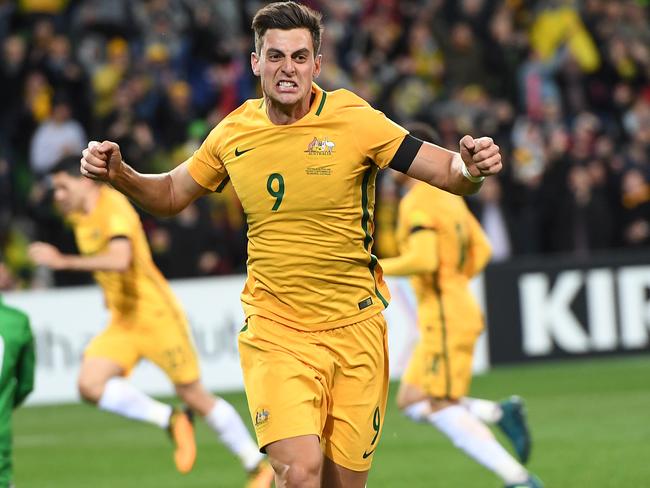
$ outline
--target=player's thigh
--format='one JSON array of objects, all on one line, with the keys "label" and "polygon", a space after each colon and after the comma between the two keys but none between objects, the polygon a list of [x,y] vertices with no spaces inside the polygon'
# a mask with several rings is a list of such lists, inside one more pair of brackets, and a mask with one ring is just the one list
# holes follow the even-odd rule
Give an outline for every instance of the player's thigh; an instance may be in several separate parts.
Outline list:
[{"label": "player's thigh", "polygon": [[132,326],[118,322],[112,322],[108,327],[90,341],[84,352],[80,376],[86,378],[105,377],[115,370],[115,365],[119,366],[123,375],[128,374],[137,363],[139,359],[139,353]]},{"label": "player's thigh", "polygon": [[199,380],[200,376],[198,357],[187,322],[182,314],[174,314],[170,314],[157,317],[154,322],[144,318],[142,326],[138,329],[138,346],[142,356],[160,367],[175,385],[190,384]]},{"label": "player's thigh", "polygon": [[248,317],[246,326],[238,335],[240,358],[249,409],[257,437],[258,445],[262,448],[274,442],[300,436],[315,435],[320,438],[327,414],[328,398],[328,372],[333,369],[331,358],[324,349],[315,345],[309,333],[295,330],[259,316]]},{"label": "player's thigh", "polygon": [[470,331],[463,334],[454,335],[450,341],[449,356],[450,354],[449,365],[451,384],[450,389],[451,393],[448,398],[452,400],[458,400],[468,395],[472,380],[472,370],[475,346],[480,332]]},{"label": "player's thigh", "polygon": [[373,455],[378,444],[384,421],[388,389],[388,358],[386,324],[383,315],[378,314],[366,320],[331,332],[334,338],[329,344],[339,357],[339,365],[331,390],[331,404],[326,426],[323,432],[323,446],[326,457],[338,465],[353,471],[367,471],[370,467]]},{"label": "player's thigh", "polygon": [[322,483],[322,487],[335,488],[365,488],[369,471],[354,471],[339,465],[326,457],[323,464]]}]

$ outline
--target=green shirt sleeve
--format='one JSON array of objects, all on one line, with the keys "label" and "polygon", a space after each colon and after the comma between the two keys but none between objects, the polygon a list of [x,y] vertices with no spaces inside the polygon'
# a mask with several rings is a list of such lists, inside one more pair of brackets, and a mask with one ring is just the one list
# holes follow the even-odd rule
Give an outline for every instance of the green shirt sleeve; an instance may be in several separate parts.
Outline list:
[{"label": "green shirt sleeve", "polygon": [[17,382],[14,400],[14,408],[19,406],[33,390],[34,385],[35,363],[35,348],[34,339],[29,324],[29,319],[26,318],[25,329],[25,341],[20,353],[16,367],[15,373]]}]

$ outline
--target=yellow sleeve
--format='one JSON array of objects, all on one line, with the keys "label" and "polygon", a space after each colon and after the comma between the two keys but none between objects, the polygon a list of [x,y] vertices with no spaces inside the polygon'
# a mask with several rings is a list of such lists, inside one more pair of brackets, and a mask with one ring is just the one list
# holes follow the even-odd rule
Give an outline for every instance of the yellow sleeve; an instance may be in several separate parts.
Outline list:
[{"label": "yellow sleeve", "polygon": [[399,225],[401,234],[407,234],[406,240],[402,242],[400,255],[382,260],[380,264],[386,275],[403,276],[426,273],[430,273],[436,270],[439,262],[437,236],[435,229],[435,223],[428,214],[413,206],[411,200],[407,198],[400,206]]},{"label": "yellow sleeve", "polygon": [[402,276],[406,276],[433,272],[438,268],[437,241],[437,233],[432,229],[423,227],[414,229],[408,238],[404,251],[398,256],[391,258],[384,259],[380,263],[385,275]]},{"label": "yellow sleeve", "polygon": [[219,142],[223,137],[221,124],[214,128],[202,144],[186,162],[188,163],[188,170],[193,179],[201,186],[212,191],[220,191],[228,180],[228,174],[219,156],[220,146]]},{"label": "yellow sleeve", "polygon": [[386,117],[383,113],[372,108],[367,104],[354,108],[353,126],[351,130],[357,142],[357,145],[361,153],[372,160],[378,166],[383,169],[389,165],[408,132],[408,131],[391,120]]},{"label": "yellow sleeve", "polygon": [[113,207],[107,215],[106,222],[102,225],[106,225],[106,234],[109,240],[115,237],[122,236],[129,238],[133,236],[135,231],[134,224],[134,219],[139,219],[136,212],[124,198],[124,202],[116,201],[113,202]]},{"label": "yellow sleeve", "polygon": [[467,268],[467,276],[472,277],[481,272],[488,262],[491,256],[491,246],[486,235],[475,217],[468,211],[469,217],[470,240],[469,261]]}]

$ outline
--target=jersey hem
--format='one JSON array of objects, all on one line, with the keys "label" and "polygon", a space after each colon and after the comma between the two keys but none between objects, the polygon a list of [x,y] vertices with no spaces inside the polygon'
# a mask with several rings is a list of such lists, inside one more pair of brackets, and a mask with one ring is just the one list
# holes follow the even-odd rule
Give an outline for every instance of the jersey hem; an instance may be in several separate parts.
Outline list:
[{"label": "jersey hem", "polygon": [[244,310],[246,319],[252,316],[260,316],[276,322],[282,325],[299,331],[308,332],[314,332],[330,330],[351,325],[365,320],[382,312],[386,308],[380,301],[372,306],[365,309],[358,314],[334,321],[321,323],[305,324],[278,315],[270,311],[255,306],[242,303]]}]

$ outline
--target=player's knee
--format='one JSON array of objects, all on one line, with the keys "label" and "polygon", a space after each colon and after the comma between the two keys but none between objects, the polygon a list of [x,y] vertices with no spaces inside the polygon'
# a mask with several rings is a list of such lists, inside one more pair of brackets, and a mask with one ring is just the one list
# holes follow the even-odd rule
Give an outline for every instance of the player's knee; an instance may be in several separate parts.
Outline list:
[{"label": "player's knee", "polygon": [[319,470],[308,464],[303,462],[299,462],[291,465],[283,477],[286,488],[298,488],[309,487],[318,488],[320,485],[320,474]]},{"label": "player's knee", "polygon": [[90,376],[81,375],[78,380],[78,390],[81,397],[84,400],[91,403],[96,403],[100,400],[106,383]]},{"label": "player's knee", "polygon": [[438,412],[442,410],[451,406],[457,405],[460,403],[456,400],[452,399],[429,399],[430,408],[432,413]]},{"label": "player's knee", "polygon": [[412,402],[407,399],[404,395],[399,395],[399,393],[395,400],[395,402],[397,406],[400,411],[404,411]]},{"label": "player's knee", "polygon": [[289,464],[276,469],[276,475],[281,481],[281,486],[288,488],[319,488],[322,466],[322,458],[318,458],[309,456],[295,460]]}]

